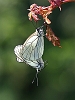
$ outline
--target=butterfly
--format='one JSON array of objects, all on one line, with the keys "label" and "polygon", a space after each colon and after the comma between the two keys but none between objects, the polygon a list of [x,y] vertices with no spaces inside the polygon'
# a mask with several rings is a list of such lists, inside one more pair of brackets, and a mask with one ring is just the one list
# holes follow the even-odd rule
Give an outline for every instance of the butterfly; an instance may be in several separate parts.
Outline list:
[{"label": "butterfly", "polygon": [[36,33],[35,31],[32,35],[30,35],[26,41],[25,41],[23,45],[19,45],[14,48],[14,53],[15,53],[17,57],[17,61],[20,62],[24,62],[29,65],[32,66],[32,67],[37,69],[37,73],[39,68],[41,71],[42,67],[43,69],[44,63],[42,59],[42,57],[44,50],[44,35],[43,26],[40,27],[36,29]]},{"label": "butterfly", "polygon": [[[29,38],[24,43],[23,45],[19,45],[15,47],[14,51],[17,57],[18,57],[17,60],[18,62],[23,62],[23,60],[36,60],[42,57],[44,51],[44,37],[43,36],[44,36],[44,32],[42,26],[36,29],[36,32],[35,32],[31,36],[29,36]],[[21,59],[18,59],[18,58],[21,58]],[[24,59],[22,60],[22,59]]]}]

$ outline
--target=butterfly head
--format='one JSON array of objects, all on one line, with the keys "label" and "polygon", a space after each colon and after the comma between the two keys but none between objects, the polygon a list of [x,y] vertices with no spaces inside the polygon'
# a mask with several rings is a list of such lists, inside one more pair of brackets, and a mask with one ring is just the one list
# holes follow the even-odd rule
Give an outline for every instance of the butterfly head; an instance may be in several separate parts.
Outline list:
[{"label": "butterfly head", "polygon": [[36,30],[40,36],[43,35],[44,35],[43,26],[41,26],[36,29]]},{"label": "butterfly head", "polygon": [[44,63],[41,57],[38,62],[38,71],[41,71],[44,67]]}]

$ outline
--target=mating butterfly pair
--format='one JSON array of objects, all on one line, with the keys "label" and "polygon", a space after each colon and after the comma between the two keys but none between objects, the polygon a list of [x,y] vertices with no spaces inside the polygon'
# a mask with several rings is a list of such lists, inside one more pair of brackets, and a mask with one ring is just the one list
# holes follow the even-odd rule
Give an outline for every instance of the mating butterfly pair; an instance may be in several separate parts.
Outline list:
[{"label": "mating butterfly pair", "polygon": [[19,45],[15,47],[14,51],[17,57],[17,61],[20,62],[24,62],[29,65],[33,67],[34,68],[36,68],[37,72],[36,76],[40,70],[44,68],[44,63],[42,57],[44,50],[44,35],[43,26],[40,27],[36,29],[36,32],[35,32],[31,35],[29,37],[24,43],[23,45]]}]

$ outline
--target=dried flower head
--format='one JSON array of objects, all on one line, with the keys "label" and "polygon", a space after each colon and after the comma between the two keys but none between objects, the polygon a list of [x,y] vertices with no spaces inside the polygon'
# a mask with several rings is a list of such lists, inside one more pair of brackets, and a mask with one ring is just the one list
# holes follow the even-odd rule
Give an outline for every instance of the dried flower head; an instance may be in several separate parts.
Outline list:
[{"label": "dried flower head", "polygon": [[44,7],[40,6],[35,5],[37,4],[32,4],[30,7],[30,9],[27,9],[30,11],[28,15],[29,19],[30,20],[34,19],[35,22],[39,20],[38,16],[36,15],[41,15],[42,16],[44,21],[48,24],[52,23],[51,22],[48,18],[48,16],[51,12],[52,13],[51,7],[50,6],[46,7],[42,6]]},{"label": "dried flower head", "polygon": [[30,11],[28,15],[30,21],[32,21],[33,18],[35,22],[41,19],[38,18],[38,15],[42,16],[43,20],[48,24],[52,23],[51,22],[48,18],[48,14],[49,16],[52,12],[52,10],[58,7],[59,7],[61,11],[61,4],[69,2],[75,2],[75,0],[48,0],[50,4],[50,6],[44,7],[46,6],[41,7],[43,6],[37,6],[37,4],[35,4],[35,3],[30,6],[30,9],[27,9]]}]

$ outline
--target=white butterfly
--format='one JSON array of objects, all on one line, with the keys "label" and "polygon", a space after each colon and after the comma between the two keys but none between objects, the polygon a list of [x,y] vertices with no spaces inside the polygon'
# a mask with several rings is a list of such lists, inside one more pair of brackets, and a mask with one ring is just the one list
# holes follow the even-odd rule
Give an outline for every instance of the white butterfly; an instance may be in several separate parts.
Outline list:
[{"label": "white butterfly", "polygon": [[[19,45],[15,47],[14,51],[15,51],[15,54],[24,60],[36,60],[42,57],[44,51],[44,37],[43,36],[44,36],[43,28],[42,27],[40,27],[36,29],[36,32],[35,32],[31,36],[29,36],[29,38],[25,42],[23,45]],[[18,53],[18,51],[20,52]],[[18,61],[18,58],[17,61]],[[18,55],[19,54],[19,55]]]},{"label": "white butterfly", "polygon": [[17,57],[17,61],[20,62],[25,62],[34,68],[38,69],[37,70],[41,69],[40,70],[44,67],[44,63],[42,59],[42,57],[44,50],[44,36],[43,38],[44,34],[43,29],[44,28],[40,27],[36,29],[36,32],[35,32],[30,36],[29,37],[25,42],[23,45],[19,45],[15,47],[14,51]]}]

